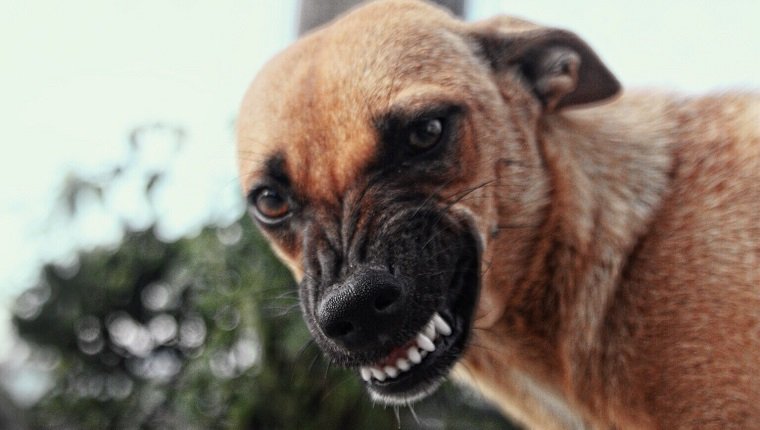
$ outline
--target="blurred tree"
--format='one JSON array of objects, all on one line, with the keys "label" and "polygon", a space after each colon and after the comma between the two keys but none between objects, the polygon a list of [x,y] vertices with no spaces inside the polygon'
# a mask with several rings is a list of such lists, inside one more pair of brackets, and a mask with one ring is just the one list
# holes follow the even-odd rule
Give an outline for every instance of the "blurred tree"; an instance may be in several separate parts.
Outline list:
[{"label": "blurred tree", "polygon": [[117,252],[97,251],[81,255],[76,268],[44,267],[42,281],[19,298],[16,321],[20,335],[57,357],[56,387],[32,409],[32,425],[47,428],[105,429],[154,428],[206,429],[211,428],[390,428],[393,418],[379,409],[363,408],[360,387],[324,376],[322,361],[310,364],[317,351],[304,348],[309,338],[299,318],[289,275],[277,264],[247,218],[225,228],[208,228],[198,237],[167,244],[158,240],[152,231],[129,232]]}]

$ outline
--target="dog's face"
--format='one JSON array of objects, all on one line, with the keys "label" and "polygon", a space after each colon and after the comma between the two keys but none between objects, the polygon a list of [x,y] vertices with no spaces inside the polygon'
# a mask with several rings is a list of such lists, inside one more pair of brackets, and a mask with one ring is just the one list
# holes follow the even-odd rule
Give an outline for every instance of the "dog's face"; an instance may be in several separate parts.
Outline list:
[{"label": "dog's face", "polygon": [[[239,120],[239,168],[253,217],[298,280],[303,314],[313,336],[331,361],[358,370],[373,397],[389,403],[408,403],[432,391],[464,352],[476,314],[486,321],[504,299],[506,286],[520,277],[522,257],[529,252],[540,226],[549,191],[533,128],[542,112],[567,104],[595,101],[600,93],[617,91],[616,83],[589,96],[550,78],[577,74],[577,60],[587,53],[552,52],[550,58],[526,56],[534,43],[510,45],[494,22],[467,26],[434,7],[414,2],[395,1],[369,4],[295,44],[270,62],[259,74],[245,97]],[[523,22],[509,21],[522,29],[536,29]],[[521,51],[512,57],[500,53],[507,49]],[[488,270],[497,261],[500,270]],[[545,40],[538,32],[533,39]]]}]

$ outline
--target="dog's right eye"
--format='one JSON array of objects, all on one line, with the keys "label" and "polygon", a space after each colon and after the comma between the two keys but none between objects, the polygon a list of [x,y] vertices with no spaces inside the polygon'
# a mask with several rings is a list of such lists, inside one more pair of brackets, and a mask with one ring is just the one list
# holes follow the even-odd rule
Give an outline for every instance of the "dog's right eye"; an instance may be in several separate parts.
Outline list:
[{"label": "dog's right eye", "polygon": [[276,224],[287,218],[291,214],[289,200],[275,189],[267,187],[260,187],[252,192],[249,196],[249,202],[253,210],[254,215],[260,222],[270,225]]}]

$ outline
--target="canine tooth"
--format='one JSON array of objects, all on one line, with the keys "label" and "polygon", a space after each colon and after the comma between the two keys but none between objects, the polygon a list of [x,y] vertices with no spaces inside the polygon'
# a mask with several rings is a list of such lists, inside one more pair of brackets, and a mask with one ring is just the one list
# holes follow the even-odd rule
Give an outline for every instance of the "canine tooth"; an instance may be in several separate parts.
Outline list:
[{"label": "canine tooth", "polygon": [[420,363],[422,358],[418,349],[416,346],[412,346],[408,349],[407,353],[408,357],[411,362],[415,364]]},{"label": "canine tooth", "polygon": [[435,350],[436,349],[434,343],[424,334],[420,333],[417,337],[417,344],[420,348],[429,352],[431,352]]},{"label": "canine tooth", "polygon": [[423,358],[427,356],[428,352],[429,351],[421,350],[420,352],[421,358]]},{"label": "canine tooth", "polygon": [[398,369],[392,366],[387,366],[384,368],[384,372],[391,378],[395,378],[399,374]]},{"label": "canine tooth", "polygon": [[386,375],[385,372],[373,367],[374,368],[370,368],[371,373],[374,378],[380,381],[384,381],[386,379]]},{"label": "canine tooth", "polygon": [[361,367],[360,370],[361,375],[362,379],[366,381],[370,381],[372,374],[371,370],[367,367]]},{"label": "canine tooth", "polygon": [[440,315],[436,313],[432,320],[438,332],[445,336],[451,335],[452,331],[449,325]]},{"label": "canine tooth", "polygon": [[432,320],[431,321],[427,323],[422,332],[429,338],[431,339],[431,340],[436,338],[436,331],[435,326]]},{"label": "canine tooth", "polygon": [[396,363],[396,366],[401,372],[409,370],[411,366],[410,365],[409,361],[403,358],[399,358]]}]

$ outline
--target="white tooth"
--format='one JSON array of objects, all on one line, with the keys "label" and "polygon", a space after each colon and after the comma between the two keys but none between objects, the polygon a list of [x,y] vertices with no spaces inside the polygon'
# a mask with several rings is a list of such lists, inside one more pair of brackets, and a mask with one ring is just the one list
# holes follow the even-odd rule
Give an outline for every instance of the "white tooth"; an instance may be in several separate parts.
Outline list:
[{"label": "white tooth", "polygon": [[385,372],[373,367],[374,368],[370,368],[371,373],[374,378],[380,381],[384,381],[386,379],[386,375]]},{"label": "white tooth", "polygon": [[431,339],[431,340],[436,338],[436,331],[435,326],[432,320],[426,324],[425,328],[424,326],[423,332],[427,337]]},{"label": "white tooth", "polygon": [[436,313],[432,320],[438,332],[445,336],[451,335],[452,331],[450,327],[446,322],[440,315]]},{"label": "white tooth", "polygon": [[399,358],[396,363],[396,366],[401,372],[409,370],[411,366],[410,365],[409,361],[403,358]]},{"label": "white tooth", "polygon": [[426,356],[428,353],[428,351],[422,350],[420,352],[421,358],[427,357]]},{"label": "white tooth", "polygon": [[413,346],[408,349],[407,354],[410,361],[415,364],[420,363],[422,358],[419,351],[417,347]]},{"label": "white tooth", "polygon": [[397,368],[391,366],[387,366],[384,368],[384,372],[391,378],[395,378],[399,373]]},{"label": "white tooth", "polygon": [[431,352],[435,350],[436,349],[434,343],[424,334],[420,333],[417,337],[417,344],[420,348],[429,352]]},{"label": "white tooth", "polygon": [[361,367],[360,371],[362,379],[366,381],[369,381],[371,378],[372,374],[371,370],[367,367]]}]

